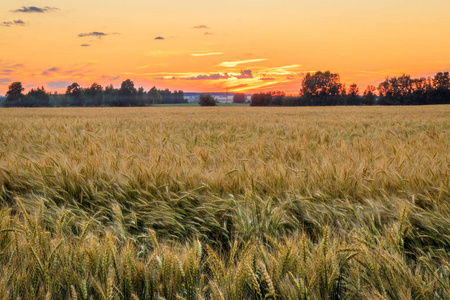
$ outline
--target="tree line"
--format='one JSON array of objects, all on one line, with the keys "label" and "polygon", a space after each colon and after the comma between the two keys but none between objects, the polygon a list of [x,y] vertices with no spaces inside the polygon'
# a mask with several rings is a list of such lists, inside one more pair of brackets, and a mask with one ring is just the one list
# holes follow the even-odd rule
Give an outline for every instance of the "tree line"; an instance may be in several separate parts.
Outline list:
[{"label": "tree line", "polygon": [[[440,72],[432,77],[413,78],[409,75],[387,78],[377,86],[368,85],[362,95],[356,84],[352,84],[347,88],[345,84],[340,82],[340,75],[329,71],[323,72],[319,71],[314,73],[307,73],[302,80],[299,96],[287,96],[282,91],[253,94],[250,100],[250,106],[324,106],[347,105],[416,105],[439,104],[450,104],[450,79],[449,72]],[[130,79],[123,81],[119,90],[111,85],[104,87],[94,82],[90,87],[84,88],[77,83],[73,83],[67,87],[65,94],[49,93],[42,87],[31,89],[27,94],[23,94],[24,89],[21,82],[15,82],[10,85],[5,99],[0,103],[4,107],[35,107],[58,106],[116,106],[120,107],[129,106],[143,106],[155,104],[168,104],[187,103],[183,91],[158,90],[155,86],[146,92],[143,87],[136,88]],[[233,103],[243,103],[247,101],[246,94],[234,94]],[[217,105],[217,100],[206,98],[198,100],[200,105]]]},{"label": "tree line", "polygon": [[260,93],[252,95],[250,105],[253,106],[324,106],[347,105],[416,105],[439,104],[450,104],[450,79],[449,72],[439,72],[433,77],[413,78],[409,75],[387,78],[376,87],[372,85],[367,86],[362,96],[358,87],[356,84],[351,84],[347,89],[345,84],[341,83],[339,74],[328,71],[324,72],[307,73],[302,81],[299,96],[295,97],[286,96],[283,92],[276,92]]},{"label": "tree line", "polygon": [[104,88],[97,83],[93,83],[90,87],[83,88],[78,83],[74,83],[68,86],[64,94],[50,93],[45,90],[43,86],[32,89],[26,94],[23,93],[24,88],[21,82],[13,82],[9,87],[6,97],[1,104],[4,107],[38,107],[61,106],[85,106],[89,107],[110,106],[124,107],[129,106],[143,106],[155,104],[162,104],[185,103],[188,101],[184,96],[184,92],[180,90],[171,91],[167,89],[163,90],[159,90],[154,87],[146,92],[143,87],[135,88],[133,81],[127,79],[121,83],[121,87],[117,89],[112,84]]}]

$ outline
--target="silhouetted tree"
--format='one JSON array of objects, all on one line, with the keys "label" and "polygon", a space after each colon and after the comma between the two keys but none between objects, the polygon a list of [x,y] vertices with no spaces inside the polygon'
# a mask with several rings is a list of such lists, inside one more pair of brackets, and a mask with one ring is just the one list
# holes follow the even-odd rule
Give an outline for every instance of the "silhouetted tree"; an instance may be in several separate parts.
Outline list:
[{"label": "silhouetted tree", "polygon": [[162,97],[160,93],[156,88],[155,86],[151,88],[149,92],[150,96],[150,103],[153,104],[161,104],[162,102]]},{"label": "silhouetted tree", "polygon": [[187,99],[184,98],[184,92],[181,90],[175,90],[174,92],[174,96],[176,103],[187,103]]},{"label": "silhouetted tree", "polygon": [[450,79],[449,72],[438,72],[431,81],[432,83],[432,88],[429,88],[427,95],[427,99],[425,100],[425,104],[450,104]]},{"label": "silhouetted tree", "polygon": [[421,78],[411,79],[411,90],[404,96],[403,103],[405,105],[415,105],[426,104],[427,98],[427,94],[431,87],[429,82],[430,81],[423,77]]},{"label": "silhouetted tree", "polygon": [[376,96],[376,87],[372,85],[368,85],[365,90],[364,93],[362,100],[363,104],[366,105],[373,105],[375,104]]},{"label": "silhouetted tree", "polygon": [[303,79],[302,82],[300,93],[303,97],[303,101],[305,101],[307,105],[336,105],[342,102],[342,98],[338,96],[345,95],[345,86],[340,82],[340,78],[339,74],[328,71],[324,72],[319,71],[313,74],[308,72]]},{"label": "silhouetted tree", "polygon": [[6,94],[6,97],[2,104],[5,107],[16,107],[21,106],[21,103],[24,97],[23,93],[24,89],[21,82],[13,82],[8,88],[8,90]]},{"label": "silhouetted tree", "polygon": [[24,98],[23,101],[23,107],[47,107],[50,105],[49,96],[49,95],[45,90],[43,86],[35,89],[31,89]]},{"label": "silhouetted tree", "polygon": [[126,79],[128,80],[123,81],[117,95],[118,97],[118,103],[117,101],[118,106],[136,106],[137,104],[136,98],[137,92],[137,91],[134,86],[134,84],[130,79]]},{"label": "silhouetted tree", "polygon": [[267,93],[271,95],[271,100],[270,98],[269,106],[278,106],[282,105],[284,97],[285,97],[285,93],[281,91],[275,91]]},{"label": "silhouetted tree", "polygon": [[68,105],[73,106],[80,106],[84,105],[83,92],[81,86],[77,83],[72,83],[72,84],[68,86],[65,93],[68,98],[68,102],[67,100]]},{"label": "silhouetted tree", "polygon": [[449,104],[450,102],[449,77],[447,73],[437,73],[434,78],[412,78],[408,75],[404,75],[397,77],[388,78],[379,84],[378,89],[380,97],[378,103],[381,105],[412,105],[435,104]]},{"label": "silhouetted tree", "polygon": [[90,87],[85,89],[84,92],[86,99],[85,105],[88,106],[97,106],[97,107],[102,105],[103,97],[103,90],[102,86],[96,83],[93,83]]},{"label": "silhouetted tree", "polygon": [[405,101],[405,96],[413,92],[413,87],[412,80],[410,76],[405,74],[399,77],[386,78],[386,80],[379,84],[378,89],[381,98],[380,99],[379,104],[386,105],[403,105]]},{"label": "silhouetted tree", "polygon": [[251,97],[250,106],[268,106],[272,101],[272,94],[270,93],[260,93],[256,94],[253,94]]},{"label": "silhouetted tree", "polygon": [[143,87],[139,87],[137,91],[137,105],[140,106],[144,106],[149,103],[148,99],[148,96]]},{"label": "silhouetted tree", "polygon": [[355,84],[353,84],[349,86],[349,88],[347,96],[347,100],[345,104],[350,105],[361,105],[362,100],[359,94],[359,89],[357,85]]},{"label": "silhouetted tree", "polygon": [[426,103],[423,104],[450,104],[450,89],[442,87],[439,87],[439,88],[431,90],[427,93]]},{"label": "silhouetted tree", "polygon": [[172,104],[183,103],[187,103],[187,101],[184,97],[184,92],[180,90],[180,91],[175,90],[174,92],[169,91],[171,90],[166,89],[164,90],[159,90],[159,92],[161,95],[163,104]]},{"label": "silhouetted tree", "polygon": [[348,95],[353,96],[358,96],[359,94],[359,89],[357,85],[357,84],[353,83],[355,84],[353,84],[349,86]]},{"label": "silhouetted tree", "polygon": [[110,85],[106,86],[103,93],[103,103],[107,106],[119,106],[118,100],[117,98],[118,92],[119,90],[115,88],[114,87],[111,83]]},{"label": "silhouetted tree", "polygon": [[281,106],[300,106],[305,103],[302,102],[302,98],[303,97],[287,96],[283,98]]},{"label": "silhouetted tree", "polygon": [[319,71],[313,74],[307,73],[303,79],[302,82],[301,94],[307,96],[331,96],[340,94],[343,86],[340,82],[340,78],[339,74],[328,71],[324,72]]},{"label": "silhouetted tree", "polygon": [[236,93],[235,95],[234,93],[233,99],[233,103],[245,103],[247,100],[247,98],[245,94],[243,93]]},{"label": "silhouetted tree", "polygon": [[204,106],[217,106],[217,100],[209,94],[203,94],[199,96],[199,102],[198,100],[199,105]]},{"label": "silhouetted tree", "polygon": [[450,87],[450,79],[449,72],[438,72],[434,77],[432,81],[433,83],[433,87],[437,89],[440,88],[445,88],[449,89]]}]

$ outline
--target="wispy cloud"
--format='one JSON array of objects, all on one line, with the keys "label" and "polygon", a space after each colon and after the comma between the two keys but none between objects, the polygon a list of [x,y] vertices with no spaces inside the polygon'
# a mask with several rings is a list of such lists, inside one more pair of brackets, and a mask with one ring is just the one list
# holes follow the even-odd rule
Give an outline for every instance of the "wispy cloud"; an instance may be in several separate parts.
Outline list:
[{"label": "wispy cloud", "polygon": [[245,64],[250,63],[264,61],[268,59],[253,59],[251,60],[245,60],[229,62],[223,62],[219,64],[219,66],[226,67],[234,67],[241,64]]},{"label": "wispy cloud", "polygon": [[103,80],[115,81],[121,78],[119,77],[121,76],[112,76],[104,75],[100,78]]},{"label": "wispy cloud", "polygon": [[258,79],[261,80],[266,81],[270,81],[277,80],[275,78],[271,77],[262,77]]},{"label": "wispy cloud", "polygon": [[64,70],[60,70],[60,73],[58,73],[58,76],[63,76],[72,80],[76,79],[77,80],[81,80],[86,77],[86,76],[92,72],[91,66],[96,63],[95,61],[92,61],[81,64],[78,64],[73,66],[69,69]]},{"label": "wispy cloud", "polygon": [[294,64],[296,65],[291,65],[278,67],[268,68],[263,70],[263,71],[271,74],[286,75],[293,73],[289,70],[293,69],[298,68],[302,65]]},{"label": "wispy cloud", "polygon": [[191,54],[191,56],[198,57],[207,56],[220,55],[224,53],[221,52],[212,52],[208,53],[204,53],[196,54]]},{"label": "wispy cloud", "polygon": [[249,84],[247,84],[243,83],[245,84],[241,84],[230,86],[228,86],[229,89],[233,91],[238,90],[236,89],[244,88],[249,86]]},{"label": "wispy cloud", "polygon": [[205,32],[204,35],[213,35],[213,33],[211,32]]},{"label": "wispy cloud", "polygon": [[249,85],[247,87],[237,88],[232,89],[237,92],[242,92],[248,90],[254,90],[269,86],[274,85],[280,83],[280,81],[270,81],[272,82],[267,82],[259,84],[255,84]]},{"label": "wispy cloud", "polygon": [[10,78],[0,78],[0,85],[6,85],[12,82],[12,79]]},{"label": "wispy cloud", "polygon": [[18,13],[46,13],[54,11],[59,10],[58,8],[54,7],[44,6],[46,7],[27,6],[22,6],[21,8],[14,10],[13,11],[13,12]]},{"label": "wispy cloud", "polygon": [[79,45],[82,47],[88,47],[91,45],[89,44],[84,43],[84,44]]},{"label": "wispy cloud", "polygon": [[216,73],[212,74],[203,74],[191,77],[184,78],[180,78],[180,79],[187,80],[213,80],[226,79],[230,78],[230,75],[227,73]]},{"label": "wispy cloud", "polygon": [[261,76],[260,80],[264,80],[269,81],[271,80],[265,78],[275,78],[276,80],[280,80],[282,76],[285,80],[292,80],[297,79],[302,77],[306,71],[303,71],[298,68],[302,65],[295,64],[295,65],[282,66],[278,67],[274,67],[262,69],[259,74]]},{"label": "wispy cloud", "polygon": [[55,67],[48,69],[43,72],[42,73],[43,76],[47,76],[51,74],[52,73],[54,73],[60,71],[60,69],[56,67]]},{"label": "wispy cloud", "polygon": [[23,68],[23,64],[2,62],[0,59],[0,76],[15,76],[22,72],[19,70]]},{"label": "wispy cloud", "polygon": [[82,33],[78,34],[78,37],[96,37],[100,39],[107,36],[112,35],[117,35],[120,33],[108,33],[93,31],[95,32],[86,33]]},{"label": "wispy cloud", "polygon": [[371,74],[388,75],[386,74],[393,73],[392,71],[398,71],[396,70],[388,70],[372,71],[366,71],[362,70],[364,71],[360,71],[360,73]]},{"label": "wispy cloud", "polygon": [[3,69],[1,70],[0,71],[0,75],[4,76],[6,75],[10,75],[14,73],[14,70],[10,69]]},{"label": "wispy cloud", "polygon": [[175,76],[164,76],[162,77],[158,77],[152,78],[155,80],[175,80],[179,79]]},{"label": "wispy cloud", "polygon": [[295,65],[282,66],[278,67],[268,68],[265,70],[272,70],[287,69],[291,69],[296,68],[302,66],[298,64],[293,64]]},{"label": "wispy cloud", "polygon": [[25,26],[25,22],[21,20],[15,20],[13,21],[2,22],[1,21],[0,26],[6,27],[17,26]]},{"label": "wispy cloud", "polygon": [[24,65],[20,63],[14,63],[9,65],[7,65],[11,68],[16,68],[14,69],[23,68],[24,66]]},{"label": "wispy cloud", "polygon": [[88,76],[89,78],[92,71],[90,67],[93,63],[78,64],[68,68],[53,67],[46,69],[34,69],[29,66],[26,67],[22,64],[13,62],[3,61],[0,60],[0,78],[12,78],[15,80],[22,78],[27,78],[31,81],[38,81],[39,85],[44,84],[52,83],[51,88],[59,89],[64,82],[84,81]]},{"label": "wispy cloud", "polygon": [[153,39],[155,40],[165,40],[165,38],[161,36],[158,36]]},{"label": "wispy cloud", "polygon": [[[128,72],[122,74],[129,76],[131,75],[136,76],[151,76],[155,79],[160,80],[173,80],[177,79],[182,80],[209,80],[244,79],[250,79],[254,78],[252,70],[241,70],[240,73],[232,73],[228,72],[222,73],[223,72],[211,73],[199,73],[191,72],[183,73],[165,72],[161,72],[151,73],[153,72],[145,73],[140,73]],[[143,66],[141,67],[137,67],[142,69],[147,66]]]},{"label": "wispy cloud", "polygon": [[209,26],[205,25],[197,25],[192,28],[197,29],[206,29],[211,28]]}]

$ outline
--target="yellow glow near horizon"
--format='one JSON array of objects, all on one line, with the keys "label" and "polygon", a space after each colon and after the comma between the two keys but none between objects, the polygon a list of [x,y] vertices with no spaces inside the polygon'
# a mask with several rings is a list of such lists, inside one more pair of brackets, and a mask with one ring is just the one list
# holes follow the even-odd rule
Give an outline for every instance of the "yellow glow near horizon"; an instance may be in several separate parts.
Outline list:
[{"label": "yellow glow near horizon", "polygon": [[327,0],[310,1],[300,0],[231,0],[221,3],[203,0],[183,1],[178,0],[154,1],[137,0],[124,2],[107,0],[66,2],[55,0],[40,1],[30,8],[31,2],[6,0],[0,3],[0,95],[4,95],[11,81],[22,81],[27,90],[41,84],[47,89],[62,91],[74,81],[84,86],[97,82],[104,86],[111,84],[118,87],[122,81],[129,78],[138,86],[175,89],[204,92],[236,91],[255,92],[281,89],[287,93],[298,93],[303,73],[316,70],[329,70],[341,74],[341,80],[347,84],[357,83],[362,92],[368,84],[377,84],[387,76],[406,74],[414,76],[425,76],[450,69],[450,21],[450,2],[446,0],[415,1],[391,0],[368,1],[346,0],[341,1]]}]

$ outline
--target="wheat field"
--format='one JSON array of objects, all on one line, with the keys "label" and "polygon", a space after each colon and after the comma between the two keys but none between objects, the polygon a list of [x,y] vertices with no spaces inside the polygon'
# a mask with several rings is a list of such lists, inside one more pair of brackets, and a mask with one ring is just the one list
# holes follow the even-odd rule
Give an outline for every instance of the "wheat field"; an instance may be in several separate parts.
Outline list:
[{"label": "wheat field", "polygon": [[367,299],[450,299],[450,106],[422,106],[418,107],[376,107],[254,108],[234,107],[86,108],[0,109],[0,299]]}]

